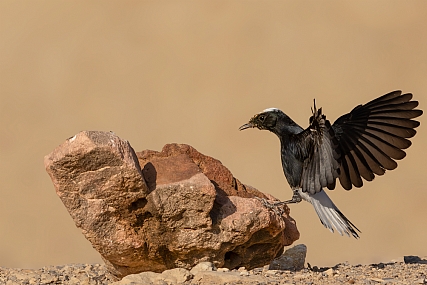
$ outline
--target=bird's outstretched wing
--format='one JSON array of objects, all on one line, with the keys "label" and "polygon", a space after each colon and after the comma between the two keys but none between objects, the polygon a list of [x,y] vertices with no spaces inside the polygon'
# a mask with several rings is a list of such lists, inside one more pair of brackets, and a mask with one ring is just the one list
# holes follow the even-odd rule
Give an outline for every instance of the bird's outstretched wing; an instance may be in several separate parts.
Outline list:
[{"label": "bird's outstretched wing", "polygon": [[[409,147],[412,143],[407,139],[413,137],[416,133],[415,128],[419,126],[419,121],[410,120],[419,116],[424,112],[415,109],[418,105],[418,101],[411,101],[413,94],[404,94],[400,91],[394,91],[382,96],[367,103],[356,107],[349,113],[342,116],[336,120],[332,126],[335,136],[338,141],[339,150],[341,157],[339,161],[340,165],[339,178],[341,184],[345,189],[350,190],[352,186],[359,187],[363,186],[362,177],[369,182],[374,179],[375,175],[383,175],[385,171],[395,169],[397,166],[396,160],[404,158],[406,154],[403,150]],[[327,187],[332,190],[335,185],[332,184]]]},{"label": "bird's outstretched wing", "polygon": [[297,143],[293,144],[298,146],[297,155],[298,159],[303,162],[303,166],[300,183],[301,191],[313,194],[321,191],[325,187],[334,187],[336,179],[339,175],[339,169],[340,167],[339,160],[341,156],[339,152],[339,143],[334,134],[334,131],[330,123],[322,113],[322,109],[317,109],[314,103],[313,115],[310,118],[310,126],[294,137]]},{"label": "bird's outstretched wing", "polygon": [[304,163],[301,178],[301,191],[313,194],[319,192],[323,187],[334,188],[337,177],[344,189],[349,190],[354,186],[360,188],[363,184],[362,177],[368,181],[374,180],[375,175],[383,175],[386,170],[391,170],[397,167],[396,160],[404,158],[406,154],[403,150],[409,147],[411,143],[408,139],[416,134],[415,128],[419,126],[419,122],[412,119],[422,115],[423,111],[415,109],[418,105],[418,101],[411,101],[412,94],[404,94],[400,91],[394,91],[382,96],[367,103],[356,107],[349,113],[342,116],[336,120],[332,126],[320,109],[318,111],[315,106],[310,121],[310,126],[295,137],[298,147],[297,156]]}]

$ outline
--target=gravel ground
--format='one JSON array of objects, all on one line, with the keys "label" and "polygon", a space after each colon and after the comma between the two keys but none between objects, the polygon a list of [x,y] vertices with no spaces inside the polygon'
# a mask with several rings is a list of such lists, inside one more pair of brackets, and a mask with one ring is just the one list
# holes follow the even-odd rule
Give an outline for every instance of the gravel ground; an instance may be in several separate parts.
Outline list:
[{"label": "gravel ground", "polygon": [[[319,268],[315,266],[311,267],[295,272],[291,271],[269,270],[266,268],[259,268],[247,271],[243,268],[234,271],[239,272],[240,280],[225,284],[235,285],[240,284],[302,284],[306,285],[315,284],[427,284],[427,260],[412,255],[412,257],[405,257],[405,261],[363,265],[350,265],[346,263],[339,264],[331,268]],[[108,273],[104,265],[96,264],[72,264],[74,265],[54,266],[44,267],[40,269],[16,269],[0,267],[0,284],[10,285],[17,284],[83,284],[87,285],[104,284],[110,284],[118,280],[115,277]],[[191,280],[184,283],[187,284],[208,284],[197,280]],[[261,276],[263,281],[250,281],[250,276]],[[223,284],[219,282],[209,282],[209,284]],[[220,274],[226,274],[231,272],[225,272]]]},{"label": "gravel ground", "polygon": [[38,269],[20,269],[0,267],[0,284],[10,285],[21,284],[64,284],[75,285],[79,284],[90,285],[94,285],[109,284],[117,280],[115,277],[108,273],[104,265],[98,264],[70,264],[72,265],[56,266],[49,266]]}]

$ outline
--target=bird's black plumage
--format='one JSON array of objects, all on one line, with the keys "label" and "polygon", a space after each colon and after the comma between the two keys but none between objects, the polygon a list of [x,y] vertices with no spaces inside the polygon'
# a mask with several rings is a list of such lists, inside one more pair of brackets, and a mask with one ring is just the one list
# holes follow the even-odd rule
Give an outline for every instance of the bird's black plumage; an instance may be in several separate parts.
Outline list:
[{"label": "bird's black plumage", "polygon": [[409,147],[411,143],[408,139],[416,134],[415,128],[419,126],[419,121],[411,120],[421,115],[423,111],[414,109],[418,106],[418,101],[411,101],[412,94],[404,94],[400,91],[394,91],[382,96],[367,103],[356,107],[350,112],[340,117],[331,125],[322,111],[314,106],[308,128],[303,129],[284,113],[278,109],[273,108],[267,109],[251,118],[250,122],[240,127],[240,130],[253,127],[273,132],[279,137],[281,144],[282,165],[286,179],[294,192],[293,199],[285,202],[298,202],[302,199],[312,203],[323,224],[331,230],[335,227],[340,233],[351,234],[357,238],[356,228],[338,209],[324,192],[323,188],[335,189],[337,178],[344,189],[349,190],[354,186],[360,188],[363,184],[363,180],[372,181],[376,175],[383,175],[386,170],[391,170],[397,167],[396,160],[404,158],[406,154],[403,150]]},{"label": "bird's black plumage", "polygon": [[394,169],[398,166],[395,160],[403,159],[407,154],[402,150],[409,147],[412,143],[407,139],[413,137],[416,133],[415,128],[419,126],[419,122],[412,120],[422,114],[422,110],[414,110],[418,105],[418,101],[411,101],[413,94],[401,94],[401,91],[394,91],[378,98],[364,105],[360,105],[356,107],[349,113],[342,116],[336,120],[332,126],[339,142],[339,147],[342,154],[340,162],[340,173],[339,177],[341,184],[345,189],[350,190],[352,186],[359,187],[363,185],[362,177],[368,181],[373,180],[375,175],[383,175],[385,171]]}]

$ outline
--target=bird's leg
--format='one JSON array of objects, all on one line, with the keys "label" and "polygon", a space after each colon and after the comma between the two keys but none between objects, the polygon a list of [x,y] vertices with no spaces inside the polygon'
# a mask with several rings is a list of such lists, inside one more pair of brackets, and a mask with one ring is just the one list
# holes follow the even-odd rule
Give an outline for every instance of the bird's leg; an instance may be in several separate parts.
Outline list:
[{"label": "bird's leg", "polygon": [[281,202],[279,203],[285,204],[298,203],[302,201],[302,199],[299,193],[299,190],[298,189],[294,189],[293,191],[293,195],[291,200],[289,200]]},{"label": "bird's leg", "polygon": [[293,195],[291,200],[275,202],[272,203],[267,200],[264,198],[254,197],[257,199],[262,202],[262,203],[266,208],[270,209],[278,215],[281,216],[283,213],[283,209],[282,211],[281,206],[286,205],[284,204],[298,203],[302,201],[302,199],[299,193],[299,189],[294,189],[293,191]]},{"label": "bird's leg", "polygon": [[283,211],[280,207],[277,207],[283,204],[280,202],[276,202],[272,203],[267,200],[268,199],[256,197],[254,197],[258,200],[263,204],[263,206],[271,210],[279,216],[282,216],[284,212]]}]

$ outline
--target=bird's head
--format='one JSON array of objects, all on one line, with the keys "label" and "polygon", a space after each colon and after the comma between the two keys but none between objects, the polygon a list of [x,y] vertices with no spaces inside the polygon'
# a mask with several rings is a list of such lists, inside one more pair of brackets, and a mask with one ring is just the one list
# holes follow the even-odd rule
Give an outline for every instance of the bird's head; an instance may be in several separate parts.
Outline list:
[{"label": "bird's head", "polygon": [[247,124],[242,125],[238,130],[242,130],[250,128],[257,128],[261,130],[268,130],[274,132],[278,121],[279,121],[280,117],[285,116],[283,112],[278,109],[274,108],[268,108],[270,109],[266,109],[260,113],[257,114],[252,117]]}]

